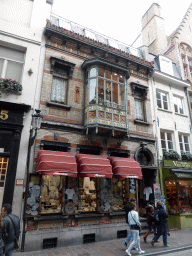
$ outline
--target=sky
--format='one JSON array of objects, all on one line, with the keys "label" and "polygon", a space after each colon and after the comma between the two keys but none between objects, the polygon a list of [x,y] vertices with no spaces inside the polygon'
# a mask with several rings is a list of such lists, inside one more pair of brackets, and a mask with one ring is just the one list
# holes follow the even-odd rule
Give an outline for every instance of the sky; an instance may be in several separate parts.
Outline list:
[{"label": "sky", "polygon": [[[95,31],[115,39],[126,44],[131,45],[139,35],[141,31],[141,21],[142,17],[154,2],[160,5],[162,9],[162,16],[165,21],[165,31],[166,35],[170,35],[180,24],[187,10],[192,2],[191,0],[177,0],[179,1],[171,0],[159,0],[155,1],[147,0],[120,0],[116,1],[112,0],[99,0],[95,1],[89,0],[72,0],[68,1],[64,0],[55,0],[52,9],[52,13],[56,14]],[[136,48],[137,44],[134,45]]]}]

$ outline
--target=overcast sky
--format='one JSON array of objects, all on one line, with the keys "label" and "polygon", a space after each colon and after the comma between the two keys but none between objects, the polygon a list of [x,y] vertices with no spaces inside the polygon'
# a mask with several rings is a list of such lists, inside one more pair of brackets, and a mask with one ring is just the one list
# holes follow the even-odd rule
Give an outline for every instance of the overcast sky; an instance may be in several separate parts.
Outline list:
[{"label": "overcast sky", "polygon": [[[118,40],[124,43],[131,45],[140,33],[141,31],[141,21],[142,17],[149,8],[154,1],[148,0],[120,0],[116,1],[112,0],[99,0],[95,1],[89,0],[72,0],[68,1],[64,0],[55,0],[52,9],[53,13],[63,17],[93,30],[100,33]],[[154,2],[157,3],[161,6],[162,10],[162,15],[165,21],[165,30],[167,36],[174,30],[178,27],[182,19],[190,5],[192,1],[190,0],[177,0],[158,0]]]}]

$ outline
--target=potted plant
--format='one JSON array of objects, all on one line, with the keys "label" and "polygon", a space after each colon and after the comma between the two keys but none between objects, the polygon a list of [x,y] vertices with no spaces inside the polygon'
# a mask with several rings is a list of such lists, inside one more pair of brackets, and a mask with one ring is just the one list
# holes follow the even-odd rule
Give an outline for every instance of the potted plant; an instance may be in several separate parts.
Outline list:
[{"label": "potted plant", "polygon": [[191,161],[192,161],[192,154],[188,152],[183,152],[182,150],[181,155],[182,160]]},{"label": "potted plant", "polygon": [[2,91],[6,93],[7,94],[13,93],[20,94],[21,94],[22,89],[23,89],[21,84],[14,80],[8,79],[6,79],[0,78],[0,96]]}]

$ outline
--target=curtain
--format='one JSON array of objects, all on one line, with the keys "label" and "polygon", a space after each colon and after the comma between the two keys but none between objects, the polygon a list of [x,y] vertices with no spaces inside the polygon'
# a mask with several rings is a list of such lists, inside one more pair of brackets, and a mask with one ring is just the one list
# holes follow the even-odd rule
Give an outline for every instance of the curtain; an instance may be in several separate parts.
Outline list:
[{"label": "curtain", "polygon": [[65,103],[66,99],[66,80],[55,78],[53,78],[52,91],[51,100],[54,101]]}]

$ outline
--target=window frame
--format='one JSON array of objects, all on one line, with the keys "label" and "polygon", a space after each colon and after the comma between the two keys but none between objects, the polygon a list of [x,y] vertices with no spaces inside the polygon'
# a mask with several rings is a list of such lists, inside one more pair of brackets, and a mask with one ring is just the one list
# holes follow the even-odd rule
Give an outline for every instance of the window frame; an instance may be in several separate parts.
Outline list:
[{"label": "window frame", "polygon": [[[141,121],[145,122],[146,121],[145,106],[145,101],[142,99],[138,97],[135,97],[134,101],[135,105],[135,119]],[[137,112],[136,106],[136,102],[140,102],[141,103],[142,117],[143,118],[139,118],[137,114],[138,110]]]},{"label": "window frame", "polygon": [[[51,92],[50,99],[51,97],[51,102],[58,103],[66,105],[67,104],[68,94],[68,80],[69,79],[65,78],[59,76],[53,75],[52,80]],[[65,89],[64,101],[54,100],[52,99],[53,95],[53,85],[54,79],[56,79],[60,80],[65,81],[65,87],[64,91]]]},{"label": "window frame", "polygon": [[[173,95],[173,99],[174,109],[174,113],[178,114],[183,115],[185,114],[184,109],[185,111],[184,102],[184,97],[176,95]],[[180,102],[181,100],[182,109],[182,113],[179,111],[180,107],[179,106],[179,102],[177,102],[179,98]],[[177,106],[178,111],[175,110],[175,106]],[[177,101],[174,100],[175,98],[176,100]],[[175,104],[176,101],[177,104]]]},{"label": "window frame", "polygon": [[[23,58],[22,62],[21,60],[16,60],[11,58],[5,57],[0,56],[0,60],[3,60],[2,65],[2,70],[0,72],[0,77],[4,79],[7,79],[15,80],[16,82],[21,83],[22,78],[23,74],[24,65],[25,61],[25,51],[24,51],[17,49],[12,48],[3,46],[4,45],[0,45],[0,47],[5,48],[9,50],[13,50],[21,53],[22,55],[23,53]],[[11,62],[12,62],[22,65],[21,71],[19,75],[19,79],[17,80],[18,79],[8,77],[6,78],[6,74],[8,69],[8,63]]]},{"label": "window frame", "polygon": [[[162,91],[158,89],[156,91],[156,95],[157,105],[158,109],[163,109],[161,110],[169,111],[170,108],[169,103],[169,93],[164,91]],[[164,93],[167,97],[167,101],[164,101],[163,99],[163,95]],[[158,105],[158,100],[160,100],[161,106],[160,108]],[[160,93],[160,99],[157,98],[157,93]],[[164,103],[167,102],[167,110],[164,106]]]},{"label": "window frame", "polygon": [[[160,130],[160,135],[161,147],[162,151],[166,151],[164,150],[169,151],[174,150],[174,139],[173,135],[174,135],[172,131],[170,131]],[[164,138],[165,136],[165,140],[164,139],[163,141],[165,141],[165,143],[166,148],[163,148],[162,145],[162,139],[161,133],[164,133],[165,134]],[[172,142],[173,147],[171,148],[173,149],[169,148],[168,144],[169,145],[168,143],[169,141]],[[167,137],[168,137],[167,135],[170,134],[171,136],[171,140],[168,140]]]},{"label": "window frame", "polygon": [[[179,142],[180,152],[184,152],[189,153],[191,152],[189,139],[189,135],[188,134],[178,133],[178,138]],[[188,143],[189,149],[189,151],[186,151],[186,146]],[[185,141],[184,137],[188,138],[187,139],[187,143],[186,144]],[[184,150],[181,150],[181,144],[182,142],[182,146]],[[180,138],[179,137],[181,136],[182,141],[180,143]]]}]

